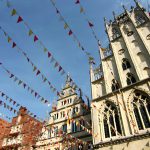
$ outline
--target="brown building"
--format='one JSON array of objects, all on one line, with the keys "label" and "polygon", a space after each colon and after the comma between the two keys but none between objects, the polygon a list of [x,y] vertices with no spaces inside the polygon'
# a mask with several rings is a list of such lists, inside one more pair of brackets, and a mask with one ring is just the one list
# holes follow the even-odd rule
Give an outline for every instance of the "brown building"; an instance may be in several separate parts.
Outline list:
[{"label": "brown building", "polygon": [[4,136],[0,150],[11,150],[9,149],[18,150],[30,150],[32,145],[35,144],[36,140],[36,138],[40,132],[42,127],[42,123],[34,118],[27,114],[27,109],[25,107],[21,107],[19,110],[18,116],[14,117],[12,120],[12,122],[9,127],[9,132]]},{"label": "brown building", "polygon": [[2,148],[2,144],[4,136],[8,134],[9,132],[9,128],[8,128],[10,125],[10,123],[0,118],[0,150]]}]

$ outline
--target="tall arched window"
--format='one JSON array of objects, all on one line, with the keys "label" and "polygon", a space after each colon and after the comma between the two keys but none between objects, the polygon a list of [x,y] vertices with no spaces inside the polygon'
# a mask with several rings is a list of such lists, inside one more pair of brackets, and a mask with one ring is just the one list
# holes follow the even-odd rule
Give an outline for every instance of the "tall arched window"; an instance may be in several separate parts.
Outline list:
[{"label": "tall arched window", "polygon": [[136,80],[133,74],[129,73],[127,73],[127,85],[130,85],[136,82]]},{"label": "tall arched window", "polygon": [[133,98],[133,109],[135,117],[139,130],[144,130],[142,129],[150,128],[150,96],[147,94],[140,92],[135,92]]},{"label": "tall arched window", "polygon": [[111,104],[107,102],[104,110],[103,122],[104,128],[105,138],[108,138],[116,136],[119,134],[122,134],[120,122],[120,115],[118,113],[117,107],[113,104]]},{"label": "tall arched window", "polygon": [[112,91],[114,91],[120,88],[118,81],[117,82],[114,78],[112,81],[112,86],[111,87]]},{"label": "tall arched window", "polygon": [[124,58],[122,60],[122,66],[123,70],[125,70],[131,67],[130,62],[129,63],[128,59]]}]

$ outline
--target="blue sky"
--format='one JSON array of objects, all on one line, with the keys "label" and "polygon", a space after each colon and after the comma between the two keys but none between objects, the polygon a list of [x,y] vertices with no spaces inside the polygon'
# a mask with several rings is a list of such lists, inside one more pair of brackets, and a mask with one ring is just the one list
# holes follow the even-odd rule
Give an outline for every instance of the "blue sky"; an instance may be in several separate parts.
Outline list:
[{"label": "blue sky", "polygon": [[[83,91],[86,94],[90,97],[90,90],[89,67],[86,56],[78,47],[71,37],[68,36],[67,32],[63,29],[64,24],[59,19],[55,10],[49,0],[10,0],[11,3],[36,34],[62,66],[71,76],[77,84]],[[27,35],[28,31],[23,23],[16,24],[17,17],[10,17],[10,10],[6,6],[6,0],[0,0],[0,24],[19,46],[21,48],[26,52],[31,59],[58,90],[60,91],[65,81],[65,76],[61,76],[51,64],[43,52],[39,44],[33,42],[33,39]],[[35,76],[35,73],[33,73],[32,68],[23,57],[22,54],[17,52],[17,49],[12,49],[10,44],[6,40],[5,36],[0,31],[0,61],[13,73],[28,84],[51,103],[57,99],[57,96],[50,91],[48,85],[44,84],[40,78]],[[107,45],[107,37],[105,33],[103,18],[106,17],[108,20],[113,18],[112,11],[114,11],[118,14],[123,11],[121,4],[124,4],[128,9],[132,5],[134,5],[133,0],[80,0],[84,8],[89,19],[93,22],[96,33],[103,46]],[[57,6],[76,35],[82,44],[95,58],[97,63],[99,63],[98,49],[97,44],[84,18],[83,14],[79,14],[79,7],[75,4],[75,0],[55,0]],[[0,68],[0,91],[2,91],[22,105],[27,107],[32,112],[38,116],[44,118],[46,117],[46,112],[50,111],[51,107],[45,106],[35,98],[26,90],[16,84],[13,80],[9,79],[7,74]],[[11,117],[15,115],[0,106],[0,112]],[[141,3],[147,8],[147,0],[140,0]],[[4,98],[0,97],[4,102]]]}]

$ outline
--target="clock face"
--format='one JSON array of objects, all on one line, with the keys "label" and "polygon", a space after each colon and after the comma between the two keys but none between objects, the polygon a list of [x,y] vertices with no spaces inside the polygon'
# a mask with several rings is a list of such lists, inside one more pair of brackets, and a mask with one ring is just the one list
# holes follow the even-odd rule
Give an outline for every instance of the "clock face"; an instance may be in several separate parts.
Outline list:
[{"label": "clock face", "polygon": [[121,55],[126,51],[124,49],[120,49],[118,52],[119,55]]}]

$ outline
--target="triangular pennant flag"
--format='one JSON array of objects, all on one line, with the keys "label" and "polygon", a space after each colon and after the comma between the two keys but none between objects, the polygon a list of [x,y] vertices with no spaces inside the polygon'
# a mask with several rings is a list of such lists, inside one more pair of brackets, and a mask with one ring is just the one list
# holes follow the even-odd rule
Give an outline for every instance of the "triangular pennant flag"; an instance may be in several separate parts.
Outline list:
[{"label": "triangular pennant flag", "polygon": [[89,26],[91,27],[95,26],[90,22],[88,22]]},{"label": "triangular pennant flag", "polygon": [[59,11],[56,7],[56,13],[59,13]]},{"label": "triangular pennant flag", "polygon": [[40,73],[40,70],[38,70],[36,74],[37,75],[41,74]]},{"label": "triangular pennant flag", "polygon": [[15,77],[13,76],[15,75],[11,74],[10,78]]},{"label": "triangular pennant flag", "polygon": [[55,68],[59,65],[57,61],[54,66]]},{"label": "triangular pennant flag", "polygon": [[80,8],[80,13],[84,12],[84,10],[82,6]]},{"label": "triangular pennant flag", "polygon": [[11,39],[8,35],[8,40],[7,38],[9,44],[10,41],[11,43]]},{"label": "triangular pennant flag", "polygon": [[9,1],[7,1],[7,7],[11,7],[11,5]]},{"label": "triangular pennant flag", "polygon": [[23,85],[25,89],[26,85],[26,84],[24,83]]},{"label": "triangular pennant flag", "polygon": [[33,32],[30,28],[28,35],[30,36],[34,33]]},{"label": "triangular pennant flag", "polygon": [[47,48],[44,48],[44,52],[47,52],[48,51]]},{"label": "triangular pennant flag", "polygon": [[16,43],[14,41],[12,47],[13,49],[16,45]]},{"label": "triangular pennant flag", "polygon": [[45,77],[43,81],[44,82],[47,80],[46,77]]},{"label": "triangular pennant flag", "polygon": [[61,68],[63,67],[59,66],[59,72],[63,69]]},{"label": "triangular pennant flag", "polygon": [[37,68],[38,67],[34,66],[33,71],[34,72]]},{"label": "triangular pennant flag", "polygon": [[36,91],[35,93],[35,97],[36,97],[38,93]]},{"label": "triangular pennant flag", "polygon": [[18,23],[22,22],[23,20],[21,16],[19,16],[17,22]]},{"label": "triangular pennant flag", "polygon": [[80,2],[80,0],[78,0],[74,3],[77,4],[81,3]]},{"label": "triangular pennant flag", "polygon": [[35,42],[39,39],[38,38],[35,34],[34,38],[34,42]]},{"label": "triangular pennant flag", "polygon": [[48,53],[48,57],[51,57],[51,53],[49,51]]},{"label": "triangular pennant flag", "polygon": [[17,13],[15,9],[13,9],[11,13],[12,16],[16,15],[16,13]]},{"label": "triangular pennant flag", "polygon": [[1,96],[3,97],[5,95],[2,91]]},{"label": "triangular pennant flag", "polygon": [[70,29],[68,34],[69,36],[72,35],[73,31],[72,33],[72,29],[71,31]]},{"label": "triangular pennant flag", "polygon": [[22,82],[23,81],[19,80],[18,84],[19,86]]},{"label": "triangular pennant flag", "polygon": [[18,79],[16,76],[14,79],[15,83]]},{"label": "triangular pennant flag", "polygon": [[68,24],[66,22],[64,25],[64,29],[67,29],[68,28]]}]

